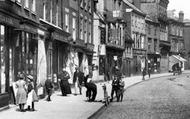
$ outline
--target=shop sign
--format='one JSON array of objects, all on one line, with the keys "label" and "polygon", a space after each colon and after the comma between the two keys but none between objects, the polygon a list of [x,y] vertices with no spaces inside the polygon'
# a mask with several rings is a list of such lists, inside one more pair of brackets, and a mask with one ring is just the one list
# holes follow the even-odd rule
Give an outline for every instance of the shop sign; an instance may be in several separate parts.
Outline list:
[{"label": "shop sign", "polygon": [[136,54],[145,55],[145,51],[143,50],[139,50],[133,49],[133,53]]},{"label": "shop sign", "polygon": [[18,20],[15,19],[2,14],[0,14],[0,22],[11,25],[13,26],[18,25],[19,21],[18,23]]},{"label": "shop sign", "polygon": [[53,34],[53,39],[55,39],[61,41],[66,42],[65,38],[66,39],[63,35],[61,35],[55,32]]}]

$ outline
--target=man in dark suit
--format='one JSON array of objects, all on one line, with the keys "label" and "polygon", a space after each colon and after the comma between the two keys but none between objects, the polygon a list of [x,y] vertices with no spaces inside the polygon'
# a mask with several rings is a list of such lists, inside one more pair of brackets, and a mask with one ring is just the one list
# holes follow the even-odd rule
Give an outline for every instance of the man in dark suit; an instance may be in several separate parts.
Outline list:
[{"label": "man in dark suit", "polygon": [[84,79],[84,73],[78,70],[80,69],[78,67],[74,68],[76,69],[74,73],[73,79],[73,83],[75,86],[75,95],[77,95],[77,86],[79,89],[80,96],[82,93],[82,83]]},{"label": "man in dark suit", "polygon": [[90,82],[87,81],[89,77],[89,75],[87,75],[84,79],[84,84],[87,90],[86,93],[86,97],[88,97],[89,101],[95,101],[95,100],[97,93],[97,88],[96,84],[91,81],[93,80],[88,81]]}]

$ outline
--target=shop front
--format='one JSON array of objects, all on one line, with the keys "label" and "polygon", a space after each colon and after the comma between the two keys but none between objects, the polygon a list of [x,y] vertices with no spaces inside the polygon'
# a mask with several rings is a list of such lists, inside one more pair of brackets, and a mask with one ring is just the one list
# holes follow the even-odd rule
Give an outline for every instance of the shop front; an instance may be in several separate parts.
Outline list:
[{"label": "shop front", "polygon": [[132,67],[132,75],[141,75],[142,72],[145,67],[146,69],[146,50],[140,49],[133,49],[133,59],[131,63]]},{"label": "shop front", "polygon": [[160,71],[160,62],[161,56],[158,54],[147,54],[148,60],[148,67],[151,71],[151,73],[159,73]]}]

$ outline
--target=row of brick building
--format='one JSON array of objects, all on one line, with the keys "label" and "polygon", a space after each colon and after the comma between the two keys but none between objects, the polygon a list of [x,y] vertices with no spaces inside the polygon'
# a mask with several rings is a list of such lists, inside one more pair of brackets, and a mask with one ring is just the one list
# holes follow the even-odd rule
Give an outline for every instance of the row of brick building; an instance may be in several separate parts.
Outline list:
[{"label": "row of brick building", "polygon": [[[181,29],[183,25],[182,21],[173,19],[169,20],[167,16],[167,6],[169,2],[168,0],[0,0],[0,47],[1,53],[0,57],[1,61],[0,68],[0,107],[7,106],[11,100],[11,92],[10,88],[17,79],[17,73],[32,74],[35,78],[35,86],[42,86],[48,77],[56,84],[58,83],[57,76],[64,66],[71,76],[70,83],[72,83],[72,77],[76,66],[77,67],[86,74],[91,73],[93,81],[104,80],[111,80],[115,65],[119,67],[124,76],[139,75],[144,68],[150,68],[154,72],[165,72],[169,70],[169,57],[173,55],[178,55],[183,49],[183,36],[181,36]],[[173,31],[169,34],[172,28],[179,28],[179,34],[173,34]],[[44,94],[43,88],[36,88],[39,96]],[[175,41],[181,41],[181,46],[176,51],[175,46],[179,43]],[[183,18],[182,12],[180,17]]]}]

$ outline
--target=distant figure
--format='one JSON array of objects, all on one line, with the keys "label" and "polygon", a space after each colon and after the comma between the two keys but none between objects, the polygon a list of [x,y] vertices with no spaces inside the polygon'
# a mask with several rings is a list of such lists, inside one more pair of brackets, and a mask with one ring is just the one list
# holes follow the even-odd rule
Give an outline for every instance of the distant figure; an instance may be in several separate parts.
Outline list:
[{"label": "distant figure", "polygon": [[30,111],[35,111],[34,104],[34,102],[38,101],[38,98],[36,93],[34,89],[34,85],[33,80],[34,79],[33,76],[29,75],[27,76],[28,86],[27,90],[28,88],[27,92],[28,90],[28,96],[27,101],[26,105],[27,104],[29,112]]},{"label": "distant figure", "polygon": [[118,102],[121,101],[122,103],[123,99],[123,95],[124,91],[125,83],[122,79],[123,78],[120,78],[119,83],[118,96],[117,100]]},{"label": "distant figure", "polygon": [[18,75],[19,79],[16,83],[16,87],[18,90],[16,96],[16,104],[19,104],[20,111],[23,111],[21,112],[25,111],[24,108],[25,102],[26,104],[27,97],[26,82],[24,80],[24,75],[22,74],[20,74]]},{"label": "distant figure", "polygon": [[87,90],[86,93],[86,97],[88,97],[88,100],[91,101],[95,101],[95,100],[97,93],[97,88],[96,84],[91,81],[91,79],[88,83],[89,75],[87,75],[84,79],[84,84]]},{"label": "distant figure", "polygon": [[112,83],[111,97],[110,101],[112,102],[113,100],[113,96],[115,92],[117,99],[118,97],[118,93],[119,85],[119,81],[121,77],[121,74],[118,67],[116,65],[115,70],[115,72],[114,77]]},{"label": "distant figure", "polygon": [[73,95],[77,95],[77,86],[79,89],[79,94],[82,95],[82,83],[84,80],[84,73],[78,70],[80,69],[77,67],[76,66],[73,78],[73,83],[75,86],[75,94]]},{"label": "distant figure", "polygon": [[59,75],[58,77],[60,80],[60,84],[62,95],[65,96],[68,94],[71,94],[71,90],[70,85],[68,81],[70,79],[70,75],[69,74],[64,67],[63,69]]},{"label": "distant figure", "polygon": [[148,70],[148,74],[150,79],[151,72],[151,68],[149,66]]},{"label": "distant figure", "polygon": [[51,101],[51,98],[50,98],[52,94],[53,84],[50,77],[48,77],[48,78],[45,82],[45,88],[48,96],[46,100],[49,101]]},{"label": "distant figure", "polygon": [[142,72],[142,77],[143,75],[142,80],[145,80],[146,73],[146,69],[144,68]]}]

